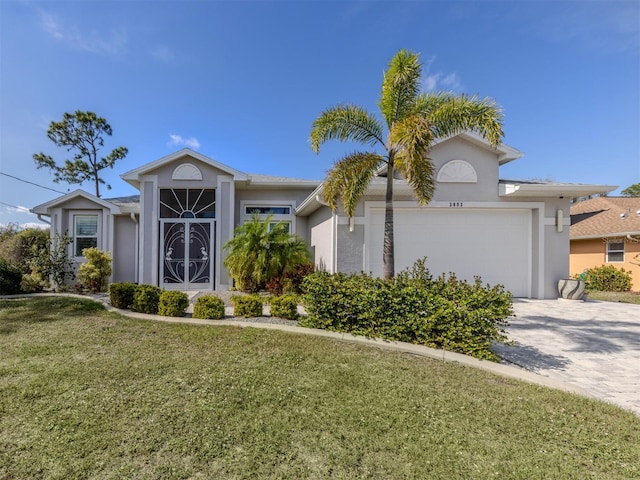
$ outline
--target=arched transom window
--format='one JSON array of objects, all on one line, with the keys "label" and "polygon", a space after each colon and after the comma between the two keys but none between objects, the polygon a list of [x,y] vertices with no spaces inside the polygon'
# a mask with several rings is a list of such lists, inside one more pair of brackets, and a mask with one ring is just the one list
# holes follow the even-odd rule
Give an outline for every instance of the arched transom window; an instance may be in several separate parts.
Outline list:
[{"label": "arched transom window", "polygon": [[160,189],[160,218],[215,218],[215,189],[177,189],[170,188],[166,189]]}]

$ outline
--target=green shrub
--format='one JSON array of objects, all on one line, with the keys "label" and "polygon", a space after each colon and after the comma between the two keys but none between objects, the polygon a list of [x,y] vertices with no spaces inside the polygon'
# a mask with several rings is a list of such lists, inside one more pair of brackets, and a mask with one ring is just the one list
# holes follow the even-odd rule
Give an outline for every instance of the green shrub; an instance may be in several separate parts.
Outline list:
[{"label": "green shrub", "polygon": [[484,359],[497,360],[496,356],[490,349],[492,341],[505,341],[504,329],[507,325],[506,318],[513,313],[510,293],[501,286],[483,286],[479,277],[472,283],[457,280],[454,275],[442,276],[434,280],[424,265],[424,261],[419,261],[413,268],[390,280],[376,278],[363,274],[344,275],[340,273],[331,275],[325,272],[317,272],[307,277],[303,283],[303,301],[309,315],[301,320],[301,325],[419,344],[435,348],[443,348]]},{"label": "green shrub", "polygon": [[68,288],[65,284],[67,279],[73,279],[75,276],[73,260],[68,257],[68,245],[73,244],[73,239],[65,233],[63,234],[56,233],[54,238],[49,241],[49,248],[43,249],[36,249],[30,261],[33,271],[41,272],[43,278],[51,279],[50,280],[57,291],[64,290]]},{"label": "green shrub", "polygon": [[257,295],[235,295],[231,298],[234,304],[234,316],[247,318],[254,317],[258,317],[262,316],[263,310],[263,306],[262,299]]},{"label": "green shrub", "polygon": [[112,270],[111,264],[112,260],[110,253],[102,251],[95,247],[82,249],[82,254],[88,261],[79,266],[78,276],[81,286],[92,292],[97,292],[106,291],[108,279],[111,276]]},{"label": "green shrub", "polygon": [[284,296],[274,297],[271,300],[271,315],[277,317],[292,320],[298,319],[297,303],[297,297],[294,295],[282,295]]},{"label": "green shrub", "polygon": [[224,264],[233,280],[236,288],[242,291],[251,292],[257,292],[272,278],[281,276],[284,272],[292,270],[295,265],[309,261],[310,255],[307,244],[304,240],[297,236],[289,233],[288,226],[285,222],[274,222],[272,214],[263,219],[254,213],[251,219],[235,229],[233,238],[224,244],[223,248],[228,251]]},{"label": "green shrub", "polygon": [[134,302],[134,296],[137,285],[131,282],[123,282],[119,283],[114,283],[109,286],[109,293],[111,305],[116,308],[125,309],[130,309]]},{"label": "green shrub", "polygon": [[314,272],[315,268],[313,264],[307,263],[295,265],[292,270],[284,272],[282,275],[274,277],[267,281],[265,287],[270,294],[278,296],[285,294],[302,294],[301,286],[305,277]]},{"label": "green shrub", "polygon": [[206,295],[197,298],[194,307],[193,318],[206,319],[223,319],[225,316],[225,306],[224,302],[220,297],[213,295]]},{"label": "green shrub", "polygon": [[34,259],[49,251],[50,240],[49,229],[30,228],[22,229],[17,225],[13,224],[0,226],[0,256],[19,269],[24,274],[28,274],[32,272]]},{"label": "green shrub", "polygon": [[163,291],[160,295],[159,299],[158,312],[161,316],[180,317],[184,316],[186,310],[189,305],[189,298],[186,293],[179,291]]},{"label": "green shrub", "polygon": [[48,286],[49,282],[43,278],[42,274],[36,271],[28,274],[22,275],[21,286],[21,291],[25,293],[34,293],[41,292]]},{"label": "green shrub", "polygon": [[631,291],[631,272],[623,269],[618,269],[611,265],[603,265],[601,266],[588,269],[579,277],[584,278],[586,288],[590,290],[618,292]]},{"label": "green shrub", "polygon": [[162,291],[159,287],[150,285],[137,285],[134,292],[133,309],[141,313],[156,314],[158,313],[159,303],[159,299]]},{"label": "green shrub", "polygon": [[20,293],[21,289],[22,273],[19,268],[11,264],[4,259],[0,257],[0,295],[15,294]]}]

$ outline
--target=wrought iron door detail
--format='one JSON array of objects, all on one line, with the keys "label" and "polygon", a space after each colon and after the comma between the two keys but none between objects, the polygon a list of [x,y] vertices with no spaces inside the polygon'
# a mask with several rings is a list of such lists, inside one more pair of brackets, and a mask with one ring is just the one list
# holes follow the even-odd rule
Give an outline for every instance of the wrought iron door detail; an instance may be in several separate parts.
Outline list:
[{"label": "wrought iron door detail", "polygon": [[211,251],[213,247],[212,236],[212,222],[183,220],[184,221],[162,221],[163,243],[163,249],[161,259],[161,277],[163,285],[174,285],[178,288],[181,283],[186,288],[206,285],[212,283],[212,264],[213,256]]},{"label": "wrought iron door detail", "polygon": [[189,222],[189,283],[210,283],[210,261],[209,257],[210,241],[210,223],[203,223]]}]

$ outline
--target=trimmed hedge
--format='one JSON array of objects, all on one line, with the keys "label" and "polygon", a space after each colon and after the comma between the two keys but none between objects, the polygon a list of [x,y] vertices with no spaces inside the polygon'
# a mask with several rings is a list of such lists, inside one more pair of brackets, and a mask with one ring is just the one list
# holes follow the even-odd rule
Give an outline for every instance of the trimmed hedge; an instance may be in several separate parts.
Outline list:
[{"label": "trimmed hedge", "polygon": [[206,295],[197,298],[194,307],[193,318],[206,319],[223,319],[225,316],[225,306],[224,302],[220,297],[213,295]]},{"label": "trimmed hedge", "polygon": [[21,270],[4,259],[0,257],[0,295],[15,294],[20,293],[21,289],[22,274]]},{"label": "trimmed hedge", "polygon": [[186,293],[179,291],[162,291],[159,298],[158,311],[159,315],[173,317],[183,317],[187,308],[189,305],[189,299]]},{"label": "trimmed hedge", "polygon": [[134,302],[134,296],[137,285],[131,282],[122,282],[118,283],[112,283],[109,287],[109,294],[111,305],[116,308],[123,309],[131,309]]},{"label": "trimmed hedge", "polygon": [[246,318],[263,316],[263,306],[262,299],[257,295],[235,295],[231,298],[234,304],[234,316],[241,316]]},{"label": "trimmed hedge", "polygon": [[631,291],[631,272],[623,270],[625,268],[618,269],[612,265],[603,265],[599,267],[596,267],[585,270],[579,277],[584,279],[586,288],[590,290],[618,292]]},{"label": "trimmed hedge", "polygon": [[301,321],[300,325],[412,343],[459,352],[483,359],[499,360],[490,349],[492,341],[505,341],[504,327],[508,325],[506,318],[513,314],[511,294],[501,286],[483,286],[480,278],[476,278],[474,284],[459,280],[452,274],[433,279],[424,265],[424,261],[419,261],[413,268],[390,280],[376,278],[363,274],[329,274],[325,272],[318,272],[306,277],[303,283],[303,301],[309,315]]},{"label": "trimmed hedge", "polygon": [[148,285],[142,284],[144,285],[137,285],[135,289],[132,308],[138,312],[150,314],[158,314],[159,300],[162,290],[156,286]]},{"label": "trimmed hedge", "polygon": [[294,320],[298,319],[297,303],[297,297],[294,295],[282,295],[284,296],[274,297],[271,300],[271,315],[277,317],[285,319]]}]

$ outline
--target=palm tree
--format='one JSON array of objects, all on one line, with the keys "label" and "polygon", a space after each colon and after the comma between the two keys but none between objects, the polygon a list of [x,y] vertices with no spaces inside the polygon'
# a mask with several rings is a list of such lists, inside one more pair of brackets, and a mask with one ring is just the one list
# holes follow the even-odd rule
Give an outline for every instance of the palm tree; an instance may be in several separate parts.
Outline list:
[{"label": "palm tree", "polygon": [[229,250],[229,255],[224,259],[224,264],[240,290],[256,291],[263,287],[268,280],[280,276],[285,272],[290,271],[297,265],[310,262],[310,254],[305,241],[295,235],[289,233],[287,224],[283,222],[274,223],[270,214],[262,221],[258,215],[253,215],[251,220],[236,228],[234,232],[234,238],[228,241],[224,246],[224,250]]},{"label": "palm tree", "polygon": [[325,179],[323,197],[334,211],[340,202],[347,216],[351,218],[359,201],[374,177],[386,167],[386,195],[383,260],[385,278],[394,277],[393,198],[393,180],[396,169],[413,189],[419,205],[429,204],[435,190],[434,167],[429,154],[435,141],[466,131],[475,131],[496,148],[503,138],[501,110],[492,99],[444,92],[438,93],[419,93],[422,66],[417,54],[401,49],[391,60],[384,75],[381,94],[378,104],[384,123],[361,107],[353,105],[340,105],[324,110],[313,123],[310,138],[312,150],[317,154],[322,144],[329,140],[355,141],[367,146],[380,147],[381,154],[375,151],[353,152],[336,162]]}]

